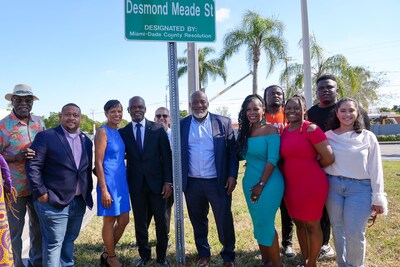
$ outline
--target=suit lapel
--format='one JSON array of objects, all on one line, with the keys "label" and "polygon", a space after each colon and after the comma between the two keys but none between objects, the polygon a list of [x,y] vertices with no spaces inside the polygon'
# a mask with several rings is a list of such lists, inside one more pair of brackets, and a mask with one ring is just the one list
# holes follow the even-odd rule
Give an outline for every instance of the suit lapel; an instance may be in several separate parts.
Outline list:
[{"label": "suit lapel", "polygon": [[73,155],[72,150],[70,146],[63,130],[60,125],[55,129],[56,134],[60,141],[66,151],[68,156],[75,167],[76,167],[75,161]]},{"label": "suit lapel", "polygon": [[219,122],[215,117],[214,115],[210,113],[210,116],[212,128],[212,133],[214,146],[214,150],[216,150],[216,137],[220,135],[220,131]]},{"label": "suit lapel", "polygon": [[[141,155],[139,149],[136,144],[136,140],[134,136],[133,129],[133,125],[131,121],[125,128],[125,129],[127,140],[129,142],[125,143],[126,148],[127,147],[131,147],[129,148],[135,150],[136,153],[134,154]],[[129,140],[133,140],[132,142]]]},{"label": "suit lapel", "polygon": [[88,160],[87,153],[86,141],[85,138],[87,138],[82,132],[79,136],[79,137],[81,141],[82,149],[82,153],[79,168],[82,168],[80,167],[85,166]]},{"label": "suit lapel", "polygon": [[146,120],[145,124],[146,124],[144,132],[143,149],[143,153],[144,153],[146,145],[148,142],[150,138],[151,130],[153,125],[152,122],[151,122],[146,119],[145,122]]}]

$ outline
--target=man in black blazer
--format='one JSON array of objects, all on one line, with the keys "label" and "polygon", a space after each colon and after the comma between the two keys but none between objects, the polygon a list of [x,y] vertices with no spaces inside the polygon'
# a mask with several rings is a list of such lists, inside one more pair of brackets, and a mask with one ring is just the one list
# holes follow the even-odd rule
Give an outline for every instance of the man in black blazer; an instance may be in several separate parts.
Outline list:
[{"label": "man in black blazer", "polygon": [[182,179],[189,216],[194,230],[194,234],[198,257],[197,266],[209,266],[210,258],[210,246],[207,239],[208,233],[208,222],[207,215],[211,204],[217,226],[219,239],[223,246],[220,254],[224,262],[224,267],[234,267],[235,251],[235,237],[232,212],[231,213],[232,192],[235,188],[238,171],[238,162],[235,151],[235,138],[230,119],[225,117],[207,112],[209,104],[206,94],[201,91],[196,91],[191,95],[190,104],[192,115],[186,117],[180,121],[181,131]]},{"label": "man in black blazer", "polygon": [[60,116],[60,123],[58,127],[41,132],[36,135],[31,147],[36,152],[36,156],[26,162],[27,176],[33,197],[35,209],[38,215],[43,238],[43,266],[74,266],[74,241],[78,237],[86,207],[93,208],[93,202],[91,193],[93,188],[92,175],[92,141],[84,134],[80,132],[79,127],[82,120],[80,108],[76,104],[70,103],[63,107]]},{"label": "man in black blazer", "polygon": [[172,195],[172,161],[170,145],[166,132],[161,124],[149,121],[144,118],[146,110],[145,101],[140,96],[134,96],[129,101],[128,111],[133,121],[120,130],[120,134],[125,144],[127,163],[127,175],[132,207],[134,215],[135,231],[141,259],[136,264],[136,266],[144,266],[151,259],[151,248],[148,241],[148,229],[147,222],[150,209],[154,215],[156,225],[157,247],[156,245],[157,263],[162,266],[169,266],[166,256],[166,252],[168,243],[167,226],[165,215],[165,200]]}]

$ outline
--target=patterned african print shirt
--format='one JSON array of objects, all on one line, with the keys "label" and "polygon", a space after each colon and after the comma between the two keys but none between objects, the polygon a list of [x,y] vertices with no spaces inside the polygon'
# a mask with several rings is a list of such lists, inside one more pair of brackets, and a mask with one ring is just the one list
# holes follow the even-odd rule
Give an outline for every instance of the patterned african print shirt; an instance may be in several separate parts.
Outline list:
[{"label": "patterned african print shirt", "polygon": [[[31,114],[28,125],[23,121],[17,118],[13,111],[10,114],[0,121],[0,153],[4,156],[13,156],[18,154],[20,150],[29,147],[38,132],[44,131],[45,127],[43,120],[38,116]],[[27,196],[31,194],[26,176],[25,164],[25,160],[18,162],[13,162],[8,164],[10,169],[12,179],[12,183],[18,192],[18,196]]]}]

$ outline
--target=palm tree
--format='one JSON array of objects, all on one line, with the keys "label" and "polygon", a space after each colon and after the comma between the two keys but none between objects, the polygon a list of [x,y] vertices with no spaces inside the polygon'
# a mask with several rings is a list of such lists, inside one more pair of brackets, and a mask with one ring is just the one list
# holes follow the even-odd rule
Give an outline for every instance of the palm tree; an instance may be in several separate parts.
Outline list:
[{"label": "palm tree", "polygon": [[252,66],[253,78],[253,94],[256,94],[258,90],[258,66],[262,52],[266,53],[267,65],[267,77],[274,69],[277,63],[281,61],[286,55],[286,42],[283,37],[284,24],[280,21],[272,18],[264,18],[252,11],[247,11],[244,15],[241,25],[226,34],[224,38],[224,47],[222,52],[221,59],[225,60],[230,58],[233,54],[238,53],[241,47],[245,47],[247,60],[250,66]]},{"label": "palm tree", "polygon": [[[208,86],[208,81],[209,75],[214,81],[217,77],[221,77],[225,83],[227,78],[226,71],[224,61],[219,59],[215,59],[205,60],[209,55],[215,53],[214,48],[210,47],[198,48],[198,58],[199,78],[199,82],[200,88],[204,89]],[[187,57],[181,57],[177,59],[180,66],[178,70],[178,78],[182,76],[187,73],[188,69],[187,62]],[[187,53],[187,50],[184,51]]]},{"label": "palm tree", "polygon": [[[361,103],[364,108],[368,108],[368,103],[377,99],[376,90],[385,82],[380,76],[381,74],[374,75],[366,68],[359,66],[351,66],[344,55],[339,54],[326,58],[324,56],[324,51],[317,43],[315,36],[313,34],[310,39],[312,74],[313,86],[315,86],[315,81],[323,74],[332,74],[337,77],[338,89],[338,94],[339,98],[346,96],[352,97]],[[287,98],[294,94],[301,93],[304,85],[303,80],[303,64],[295,63],[287,66],[281,74],[280,79],[281,83],[286,82],[290,84],[286,91]],[[302,46],[302,41],[300,41],[298,45]],[[315,87],[313,91],[315,93]]]},{"label": "palm tree", "polygon": [[[311,66],[313,84],[319,76],[326,73],[333,74],[337,76],[341,76],[341,74],[345,73],[349,64],[347,60],[344,56],[340,54],[325,58],[323,49],[318,44],[314,35],[310,35],[310,42]],[[293,63],[288,65],[283,71],[280,76],[280,83],[290,84],[286,90],[286,94],[288,98],[295,94],[298,94],[302,92],[304,84],[304,73],[303,64]],[[300,40],[299,43],[300,49],[302,46],[302,40]],[[343,87],[339,86],[340,90]]]}]

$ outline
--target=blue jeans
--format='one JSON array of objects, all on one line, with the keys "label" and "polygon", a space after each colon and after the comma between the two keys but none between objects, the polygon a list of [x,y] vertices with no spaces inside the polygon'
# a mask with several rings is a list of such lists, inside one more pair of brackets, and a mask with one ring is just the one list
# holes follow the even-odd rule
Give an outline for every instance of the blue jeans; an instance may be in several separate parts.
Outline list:
[{"label": "blue jeans", "polygon": [[75,198],[68,206],[63,209],[57,209],[47,202],[43,203],[36,200],[34,203],[35,208],[39,217],[40,224],[43,235],[43,240],[42,244],[43,252],[43,266],[47,267],[74,266],[74,242],[79,234],[84,214],[85,214],[86,206],[83,198],[80,196]]},{"label": "blue jeans", "polygon": [[25,222],[25,215],[28,210],[29,222],[29,230],[30,244],[28,266],[42,267],[42,251],[41,247],[36,244],[42,244],[42,237],[40,229],[39,220],[34,207],[33,203],[32,196],[21,196],[23,197],[18,197],[16,202],[11,202],[12,208],[17,211],[13,215],[11,211],[7,214],[10,230],[10,234],[11,238],[14,262],[14,267],[24,267],[22,256],[22,233],[24,228]]},{"label": "blue jeans", "polygon": [[360,180],[337,176],[329,175],[329,192],[326,205],[331,223],[336,253],[336,260],[339,267],[364,267],[366,243],[365,234],[367,222],[372,210],[371,205],[372,191],[369,179]]}]

